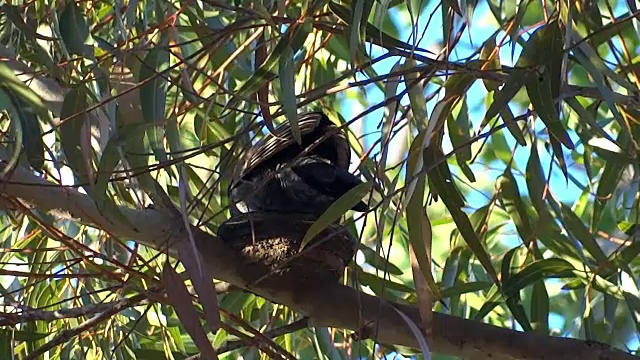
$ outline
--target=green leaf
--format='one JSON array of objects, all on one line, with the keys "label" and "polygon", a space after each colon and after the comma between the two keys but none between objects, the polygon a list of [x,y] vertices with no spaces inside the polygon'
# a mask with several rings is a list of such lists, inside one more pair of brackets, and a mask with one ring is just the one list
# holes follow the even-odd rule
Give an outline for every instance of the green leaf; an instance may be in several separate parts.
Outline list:
[{"label": "green leaf", "polygon": [[[501,67],[499,52],[496,48],[496,34],[487,39],[484,43],[481,48],[480,55],[480,59],[484,61],[482,64],[481,69],[486,70],[499,70]],[[485,87],[488,92],[495,91],[499,90],[500,82],[483,78],[482,81]]]},{"label": "green leaf", "polygon": [[460,194],[453,180],[447,163],[439,160],[443,157],[442,151],[431,148],[425,149],[425,163],[439,164],[437,167],[428,173],[428,177],[430,185],[430,189],[437,190],[440,197],[449,211],[463,238],[474,254],[478,259],[489,275],[494,282],[498,283],[498,277],[492,264],[489,256],[482,244],[466,213],[462,211],[462,207],[465,205],[464,200]]},{"label": "green leaf", "polygon": [[544,281],[540,280],[535,282],[533,285],[530,313],[531,313],[531,323],[533,330],[542,334],[547,335],[549,332],[549,296]]},{"label": "green leaf", "polygon": [[309,228],[306,233],[301,242],[300,251],[304,249],[307,244],[319,234],[328,226],[336,221],[344,214],[358,203],[367,194],[371,191],[371,183],[365,182],[358,185],[348,191],[334,202]]},{"label": "green leaf", "polygon": [[300,128],[298,124],[298,120],[297,107],[295,95],[295,67],[292,50],[289,46],[285,46],[279,62],[279,73],[280,85],[283,97],[282,98],[283,106],[285,114],[290,125],[291,132],[295,141],[299,144],[302,144],[302,137]]},{"label": "green leaf", "polygon": [[89,171],[93,170],[86,167],[93,162],[89,159],[86,159],[82,149],[81,140],[84,135],[82,131],[83,126],[87,120],[86,109],[87,111],[87,89],[83,86],[79,86],[70,90],[65,96],[61,109],[60,118],[64,121],[59,125],[61,143],[68,165],[72,170],[80,182],[85,183],[89,182]]},{"label": "green leaf", "polygon": [[574,145],[560,120],[551,87],[550,72],[544,67],[537,69],[537,73],[527,75],[525,82],[526,88],[531,102],[538,115],[549,131],[549,133],[569,149],[573,149]]},{"label": "green leaf", "polygon": [[543,173],[536,143],[531,145],[531,150],[527,164],[526,171],[526,178],[528,193],[533,204],[542,221],[546,221],[552,218],[547,209],[545,197],[545,188],[547,181]]},{"label": "green leaf", "polygon": [[[514,294],[506,297],[505,302],[516,321],[520,324],[524,331],[532,331],[532,326],[521,302],[520,292],[515,292]],[[517,264],[514,264],[514,258],[517,258],[517,253],[520,247],[515,247],[508,251],[503,258],[501,266],[502,283],[508,282],[511,276],[513,266],[517,267]]]},{"label": "green leaf", "polygon": [[15,94],[15,97],[28,104],[42,119],[49,119],[48,113],[49,109],[43,102],[40,96],[30,88],[25,85],[14,73],[13,71],[4,61],[0,61],[0,87],[6,91],[8,95]]},{"label": "green leaf", "polygon": [[89,35],[89,29],[86,21],[84,17],[84,12],[77,5],[75,1],[65,3],[64,9],[60,15],[59,24],[60,33],[67,49],[70,54],[82,56],[85,55],[85,42]]},{"label": "green leaf", "polygon": [[637,294],[633,294],[625,291],[624,294],[625,303],[626,303],[636,328],[636,332],[640,332],[640,300]]},{"label": "green leaf", "polygon": [[382,256],[365,244],[359,244],[359,250],[364,254],[366,263],[377,269],[389,274],[398,276],[404,273],[402,270]]},{"label": "green leaf", "polygon": [[108,194],[107,187],[114,169],[120,161],[123,155],[129,147],[141,143],[145,132],[149,125],[145,123],[127,124],[119,129],[117,133],[109,139],[102,154],[98,168],[97,177],[95,185],[90,193],[101,213],[110,215],[118,219],[125,224],[133,226]]},{"label": "green leaf", "polygon": [[559,142],[553,137],[549,139],[549,144],[544,144],[548,147],[550,143],[550,146],[555,158],[559,165],[567,181],[571,177],[568,172],[567,167],[566,160],[565,162],[562,146],[560,142]]},{"label": "green leaf", "polygon": [[[19,92],[13,91],[14,87],[4,86],[4,92],[9,97],[13,107],[13,112],[17,117],[17,121],[13,121],[12,123],[16,138],[21,138],[23,147],[30,165],[34,169],[38,171],[42,171],[44,164],[44,156],[45,148],[38,116],[36,112],[29,103],[21,98]],[[10,169],[9,166],[4,169]]]},{"label": "green leaf", "polygon": [[545,335],[549,334],[549,294],[543,280],[533,282],[533,289],[531,292],[531,325],[535,331]]},{"label": "green leaf", "polygon": [[523,132],[516,121],[514,116],[509,106],[504,106],[499,112],[502,119],[508,130],[514,138],[515,138],[519,145],[523,146],[527,145]]},{"label": "green leaf", "polygon": [[487,296],[486,302],[474,317],[476,319],[481,319],[506,298],[518,295],[519,291],[536,282],[547,278],[558,277],[573,277],[575,268],[568,262],[564,260],[551,258],[536,261],[527,265],[519,272],[511,275],[507,281],[503,281],[501,291],[495,284],[492,288]]},{"label": "green leaf", "polygon": [[[592,227],[596,228],[600,221],[603,210],[611,198],[619,183],[620,178],[627,166],[621,163],[608,161],[602,171],[600,179],[597,185],[596,193],[596,197],[593,204],[592,223]],[[620,132],[616,141],[616,143],[626,144],[629,138],[626,132]]]},{"label": "green leaf", "polygon": [[509,102],[523,86],[525,83],[525,74],[521,71],[513,71],[507,78],[503,87],[498,91],[496,91],[493,97],[493,101],[489,106],[485,114],[484,118],[479,127],[479,133],[489,122],[489,121],[499,114],[503,108],[508,107]]},{"label": "green leaf", "polygon": [[361,285],[368,286],[377,294],[387,296],[390,294],[384,290],[392,290],[408,294],[415,293],[415,289],[409,286],[393,281],[392,281],[385,277],[381,277],[362,271],[357,274],[357,278]]},{"label": "green leaf", "polygon": [[338,351],[334,343],[332,334],[330,334],[327,327],[314,327],[315,337],[320,350],[320,354],[325,356],[330,359],[341,359],[340,353]]},{"label": "green leaf", "polygon": [[448,131],[452,144],[456,150],[455,153],[456,161],[460,169],[470,182],[475,182],[475,175],[467,163],[472,159],[471,146],[471,136],[468,131],[473,128],[469,119],[466,99],[465,97],[459,107],[459,111],[456,118],[452,112],[447,118]]},{"label": "green leaf", "polygon": [[576,244],[564,235],[562,230],[554,223],[543,226],[539,226],[539,233],[538,238],[545,247],[564,259],[576,263],[580,263],[584,261],[584,258],[581,251],[577,248]]},{"label": "green leaf", "polygon": [[[162,46],[162,42],[158,46],[150,50],[141,65],[139,75],[139,81],[145,83],[139,88],[140,98],[140,103],[144,120],[148,124],[164,124],[166,100],[167,82],[169,59],[169,54]],[[167,161],[167,157],[163,146],[164,130],[161,126],[151,126],[147,128],[147,136],[157,159],[162,162]]]},{"label": "green leaf", "polygon": [[566,227],[576,240],[578,240],[587,251],[598,263],[600,267],[606,266],[607,267],[614,267],[614,266],[598,244],[594,236],[587,228],[582,221],[568,206],[561,204],[562,217],[562,221]]},{"label": "green leaf", "polygon": [[490,288],[492,284],[491,282],[481,281],[474,281],[476,282],[461,283],[457,283],[453,286],[446,288],[441,289],[440,295],[444,299],[468,293],[477,292],[485,290]]},{"label": "green leaf", "polygon": [[508,168],[503,175],[499,178],[498,182],[502,190],[501,194],[505,209],[513,221],[520,236],[525,244],[529,244],[536,239],[535,238],[529,216],[522,200],[517,183],[510,170]]}]

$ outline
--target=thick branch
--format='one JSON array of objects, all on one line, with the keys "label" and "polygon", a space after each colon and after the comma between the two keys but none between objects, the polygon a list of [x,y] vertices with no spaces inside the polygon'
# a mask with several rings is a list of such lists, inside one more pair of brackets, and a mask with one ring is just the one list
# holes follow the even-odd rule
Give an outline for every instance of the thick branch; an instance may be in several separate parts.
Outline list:
[{"label": "thick branch", "polygon": [[[381,299],[338,284],[306,293],[297,293],[294,288],[288,291],[251,287],[238,275],[243,272],[236,267],[240,264],[218,238],[194,228],[194,237],[204,261],[216,277],[302,312],[311,318],[315,325],[355,330],[362,336],[372,337],[383,343],[417,347],[417,342],[407,325],[391,306],[395,307],[411,318],[416,324],[420,324],[418,310],[414,307],[386,302]],[[516,359],[631,359],[635,357],[605,345],[570,339],[528,334],[443,314],[434,313],[432,350],[468,358]],[[67,214],[82,222],[92,223],[114,235],[140,240],[147,245],[162,249],[169,239],[174,239],[174,246],[179,241],[188,241],[186,231],[175,233],[181,228],[180,224],[171,224],[160,211],[151,209],[135,210],[126,208],[120,209],[137,228],[132,229],[115,220],[109,219],[99,212],[91,198],[70,187],[57,186],[37,177],[25,169],[17,168],[0,185],[2,196],[18,198],[42,211],[55,211]]]},{"label": "thick branch", "polygon": [[[111,219],[100,213],[93,200],[73,187],[58,185],[36,176],[24,167],[19,166],[10,171],[4,179],[0,179],[0,195],[19,199],[28,207],[36,208],[41,211],[53,213],[64,218],[70,218],[85,224],[91,224],[115,236],[136,240],[159,249],[167,241],[172,225],[168,223],[159,211],[152,209],[137,210],[123,207],[119,209],[134,227],[117,219]],[[4,162],[0,167],[0,171],[4,170],[6,163],[10,156],[6,149],[0,149],[0,161]]]}]

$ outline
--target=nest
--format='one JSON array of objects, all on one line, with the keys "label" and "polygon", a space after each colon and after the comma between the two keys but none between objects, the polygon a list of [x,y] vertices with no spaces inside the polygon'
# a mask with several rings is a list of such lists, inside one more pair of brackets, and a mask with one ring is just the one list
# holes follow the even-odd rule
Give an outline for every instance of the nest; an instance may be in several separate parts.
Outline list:
[{"label": "nest", "polygon": [[278,288],[297,289],[321,286],[328,283],[336,283],[357,249],[358,241],[345,227],[337,224],[331,224],[315,237],[300,251],[300,246],[305,235],[315,219],[309,216],[271,213],[248,213],[234,216],[223,223],[218,230],[218,235],[229,246],[236,251],[244,265],[242,277],[251,283],[276,289]]}]

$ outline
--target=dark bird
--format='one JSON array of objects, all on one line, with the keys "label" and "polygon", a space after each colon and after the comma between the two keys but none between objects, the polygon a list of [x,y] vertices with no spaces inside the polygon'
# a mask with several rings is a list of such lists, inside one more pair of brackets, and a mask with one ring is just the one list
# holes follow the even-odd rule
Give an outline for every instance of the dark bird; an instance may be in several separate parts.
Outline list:
[{"label": "dark bird", "polygon": [[[270,212],[312,214],[318,216],[324,212],[333,202],[354,187],[362,183],[360,179],[349,172],[350,150],[346,137],[321,111],[301,115],[299,122],[302,138],[302,144],[295,143],[289,125],[280,126],[272,133],[267,135],[250,150],[237,175],[233,180],[229,189],[230,209],[232,215],[251,212]],[[352,208],[357,211],[365,211],[367,207],[362,201]],[[310,149],[303,155],[305,149]]]}]

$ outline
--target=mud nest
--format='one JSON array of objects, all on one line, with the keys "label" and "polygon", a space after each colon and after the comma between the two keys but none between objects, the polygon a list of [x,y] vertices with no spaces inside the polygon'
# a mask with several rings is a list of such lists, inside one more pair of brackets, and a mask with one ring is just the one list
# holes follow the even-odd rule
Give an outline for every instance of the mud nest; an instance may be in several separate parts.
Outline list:
[{"label": "mud nest", "polygon": [[331,224],[315,237],[300,251],[300,246],[305,235],[315,219],[309,216],[286,214],[264,213],[237,214],[220,225],[218,235],[229,246],[236,251],[244,265],[242,277],[253,284],[275,288],[297,289],[321,286],[328,283],[336,283],[357,249],[358,241],[346,228],[338,224]]}]

